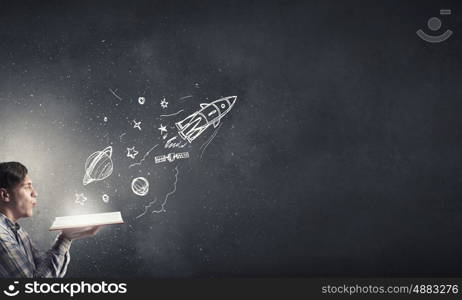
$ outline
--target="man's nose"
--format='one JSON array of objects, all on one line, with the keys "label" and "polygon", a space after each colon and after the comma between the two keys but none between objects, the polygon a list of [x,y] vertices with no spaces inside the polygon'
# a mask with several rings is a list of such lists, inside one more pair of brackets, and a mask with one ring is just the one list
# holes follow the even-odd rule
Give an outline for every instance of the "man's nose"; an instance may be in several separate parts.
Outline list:
[{"label": "man's nose", "polygon": [[32,194],[30,195],[34,198],[37,198],[38,196],[38,195],[37,191],[33,188],[32,190]]}]

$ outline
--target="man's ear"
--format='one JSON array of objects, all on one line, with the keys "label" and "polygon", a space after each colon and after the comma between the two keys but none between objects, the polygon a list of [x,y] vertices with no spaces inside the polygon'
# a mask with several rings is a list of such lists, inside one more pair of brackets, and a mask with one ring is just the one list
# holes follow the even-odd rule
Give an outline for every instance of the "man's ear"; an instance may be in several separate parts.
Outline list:
[{"label": "man's ear", "polygon": [[10,202],[9,194],[7,190],[4,188],[0,188],[0,201],[8,203],[9,202]]}]

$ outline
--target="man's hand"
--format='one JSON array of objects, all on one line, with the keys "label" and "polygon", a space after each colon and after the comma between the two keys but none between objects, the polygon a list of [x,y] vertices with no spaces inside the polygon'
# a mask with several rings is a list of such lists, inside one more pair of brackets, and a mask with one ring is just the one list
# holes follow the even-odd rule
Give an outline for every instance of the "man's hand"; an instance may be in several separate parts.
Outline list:
[{"label": "man's hand", "polygon": [[63,237],[71,240],[84,238],[96,235],[96,233],[101,229],[102,225],[98,226],[86,227],[73,228],[69,229],[63,229],[61,234]]}]

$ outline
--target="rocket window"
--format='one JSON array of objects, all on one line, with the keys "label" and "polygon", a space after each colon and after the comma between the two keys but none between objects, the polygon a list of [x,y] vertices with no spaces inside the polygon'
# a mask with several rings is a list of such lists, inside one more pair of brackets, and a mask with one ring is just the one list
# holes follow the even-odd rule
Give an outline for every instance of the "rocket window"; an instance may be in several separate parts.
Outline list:
[{"label": "rocket window", "polygon": [[216,107],[214,105],[210,105],[202,110],[202,113],[205,115],[209,117],[216,117],[218,115],[218,111]]}]

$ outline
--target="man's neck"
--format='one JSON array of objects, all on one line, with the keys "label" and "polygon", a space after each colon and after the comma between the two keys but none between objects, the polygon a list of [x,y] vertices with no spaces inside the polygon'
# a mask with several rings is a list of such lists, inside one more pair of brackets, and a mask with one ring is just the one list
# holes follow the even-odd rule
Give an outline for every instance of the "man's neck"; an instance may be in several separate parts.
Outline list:
[{"label": "man's neck", "polygon": [[1,213],[11,221],[16,224],[17,218],[15,218],[14,214],[9,210],[4,208],[0,208],[0,213]]}]

